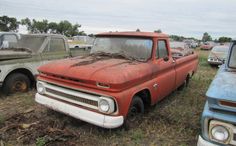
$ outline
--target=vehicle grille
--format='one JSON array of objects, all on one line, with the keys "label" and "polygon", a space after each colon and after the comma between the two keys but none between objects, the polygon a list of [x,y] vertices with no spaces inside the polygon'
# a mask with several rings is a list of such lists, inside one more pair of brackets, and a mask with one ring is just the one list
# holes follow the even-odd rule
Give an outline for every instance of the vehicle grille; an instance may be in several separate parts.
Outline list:
[{"label": "vehicle grille", "polygon": [[54,90],[47,88],[46,91],[53,94],[60,96],[65,97],[69,99],[70,99],[83,103],[89,104],[94,106],[98,106],[98,102],[96,101],[91,100],[76,96],[64,93]]},{"label": "vehicle grille", "polygon": [[71,103],[81,106],[93,109],[98,110],[98,101],[100,97],[99,95],[87,93],[79,91],[64,87],[44,82],[44,85],[46,89],[45,94],[56,99],[65,101]]}]

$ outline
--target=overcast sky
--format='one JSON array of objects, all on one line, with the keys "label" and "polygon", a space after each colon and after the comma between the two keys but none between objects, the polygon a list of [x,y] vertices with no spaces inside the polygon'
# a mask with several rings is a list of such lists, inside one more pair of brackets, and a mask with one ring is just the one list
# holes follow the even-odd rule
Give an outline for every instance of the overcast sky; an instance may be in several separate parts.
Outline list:
[{"label": "overcast sky", "polygon": [[32,19],[33,18],[40,20],[45,19],[52,21],[68,20],[73,23],[77,23],[83,25],[80,29],[85,31],[87,33],[97,33],[105,31],[113,31],[117,30],[120,31],[135,30],[138,28],[142,31],[151,31],[159,29],[168,34],[174,34],[188,36],[193,36],[201,39],[203,33],[207,32],[215,38],[216,37],[223,36],[236,37],[236,30],[234,26],[236,26],[236,0],[160,0],[0,0],[0,15],[7,15],[20,19],[28,17]]}]

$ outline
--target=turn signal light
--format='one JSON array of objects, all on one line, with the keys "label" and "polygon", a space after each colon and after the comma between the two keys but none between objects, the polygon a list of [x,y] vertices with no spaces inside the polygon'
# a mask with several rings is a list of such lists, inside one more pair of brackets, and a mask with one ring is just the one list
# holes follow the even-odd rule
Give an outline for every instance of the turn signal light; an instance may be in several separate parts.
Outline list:
[{"label": "turn signal light", "polygon": [[219,101],[220,105],[226,106],[234,108],[236,108],[236,102],[223,101]]}]

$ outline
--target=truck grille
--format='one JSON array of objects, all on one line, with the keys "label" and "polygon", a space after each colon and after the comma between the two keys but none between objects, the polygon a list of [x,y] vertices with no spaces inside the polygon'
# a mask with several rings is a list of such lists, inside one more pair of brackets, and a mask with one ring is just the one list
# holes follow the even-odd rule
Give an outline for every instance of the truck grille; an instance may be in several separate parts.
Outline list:
[{"label": "truck grille", "polygon": [[48,83],[43,82],[44,85],[46,90],[45,93],[47,95],[56,99],[65,101],[71,103],[81,106],[93,109],[98,110],[98,102],[100,97],[99,95],[87,93],[79,91],[64,87]]},{"label": "truck grille", "polygon": [[69,99],[70,99],[83,103],[89,104],[94,106],[98,106],[98,102],[96,101],[91,100],[87,99],[81,97],[68,94],[64,93],[54,90],[47,88],[46,91],[53,94],[60,96],[65,97]]}]

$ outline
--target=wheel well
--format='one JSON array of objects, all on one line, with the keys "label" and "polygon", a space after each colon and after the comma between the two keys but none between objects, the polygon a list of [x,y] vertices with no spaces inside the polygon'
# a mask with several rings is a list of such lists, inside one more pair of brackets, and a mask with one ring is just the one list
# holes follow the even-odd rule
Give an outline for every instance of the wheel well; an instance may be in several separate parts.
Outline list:
[{"label": "wheel well", "polygon": [[32,73],[30,73],[32,72],[27,69],[23,68],[18,68],[20,69],[16,69],[12,71],[9,73],[8,74],[4,80],[5,83],[5,79],[10,75],[14,73],[21,73],[25,75],[30,79],[31,85],[33,87],[35,83],[35,79]]},{"label": "wheel well", "polygon": [[149,90],[147,89],[143,89],[145,90],[142,90],[135,94],[135,95],[140,97],[142,100],[144,104],[145,108],[150,106],[151,104],[151,95]]}]

